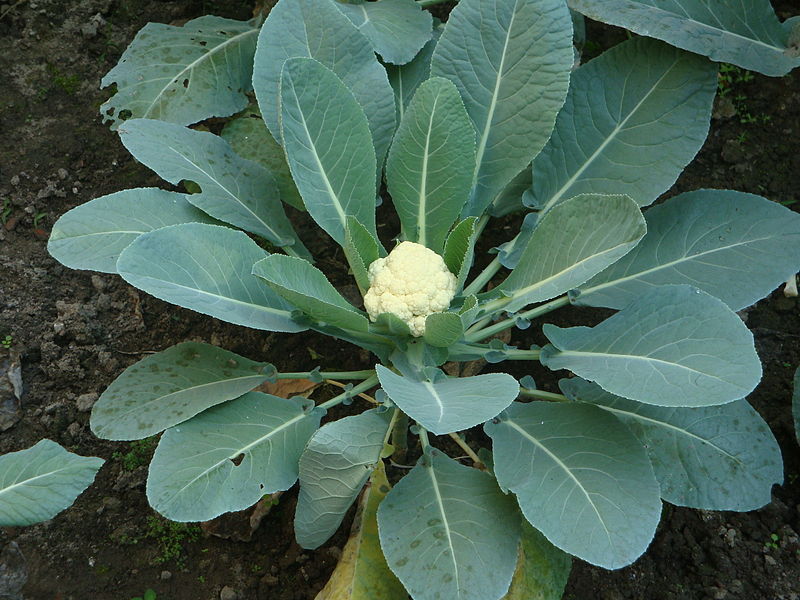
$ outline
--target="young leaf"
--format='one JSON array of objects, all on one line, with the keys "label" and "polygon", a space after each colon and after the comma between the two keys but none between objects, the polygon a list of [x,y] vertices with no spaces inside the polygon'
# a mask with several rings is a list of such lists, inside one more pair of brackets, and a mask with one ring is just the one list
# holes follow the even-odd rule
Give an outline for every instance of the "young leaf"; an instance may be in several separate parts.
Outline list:
[{"label": "young leaf", "polygon": [[274,254],[259,261],[253,266],[252,273],[261,278],[279,295],[314,319],[334,326],[357,331],[367,331],[369,323],[366,317],[339,294],[322,272],[304,260],[287,256]]},{"label": "young leaf", "polygon": [[396,123],[402,122],[406,109],[419,86],[430,77],[430,63],[437,42],[443,29],[441,25],[433,28],[432,39],[426,43],[413,60],[403,65],[386,65],[388,78],[394,92],[396,108]]},{"label": "young leaf", "polygon": [[0,526],[7,527],[29,525],[51,519],[58,513],[72,505],[75,500],[93,481],[104,460],[96,457],[85,457],[70,453],[53,441],[44,438],[30,448],[0,456]]},{"label": "young leaf", "polygon": [[117,263],[117,272],[130,284],[162,300],[236,324],[269,331],[298,332],[307,329],[291,319],[292,306],[252,276],[253,264],[269,255],[244,233],[220,226],[191,223],[165,227],[139,236],[121,253]]},{"label": "young leaf", "polygon": [[192,130],[181,126],[153,120],[137,119],[127,121],[119,130],[121,141],[134,157],[170,183],[176,184],[185,179],[200,185],[201,193],[188,195],[187,200],[213,217],[260,236],[279,246],[292,245],[296,252],[310,258],[285,214],[274,178],[266,169],[235,154],[226,141],[210,133]]},{"label": "young leaf", "polygon": [[744,397],[754,389],[761,376],[761,366],[753,344],[753,336],[738,316],[719,300],[691,286],[661,286],[634,301],[623,310],[594,327],[560,328],[546,323],[542,330],[551,343],[542,349],[540,361],[551,370],[568,369],[587,380],[594,381],[607,391],[637,401],[659,406],[698,407],[724,404]]},{"label": "young leaf", "polygon": [[800,215],[779,204],[755,195],[727,190],[700,190],[678,195],[646,211],[647,234],[633,251],[583,285],[572,299],[575,304],[620,308],[660,285],[688,283],[713,295],[737,311],[754,303],[768,294],[792,274],[800,270]]},{"label": "young leaf", "polygon": [[563,392],[571,399],[596,405],[620,419],[640,441],[648,453],[661,489],[661,497],[672,504],[707,510],[724,510],[747,511],[759,508],[770,502],[772,486],[783,482],[783,468],[779,447],[767,424],[744,399],[720,406],[687,409],[652,406],[624,399],[607,392],[595,384],[576,378],[560,380],[559,384]]},{"label": "young leaf", "polygon": [[646,232],[645,221],[637,205],[626,196],[581,195],[559,204],[538,221],[516,267],[504,282],[499,285],[497,291],[511,297],[504,310],[514,312],[531,303],[550,299],[579,285],[630,251]]},{"label": "young leaf", "polygon": [[426,320],[424,339],[431,346],[444,348],[448,347],[463,337],[464,329],[461,317],[457,314],[452,312],[441,312],[429,315]]},{"label": "young leaf", "polygon": [[116,264],[119,254],[139,235],[169,225],[193,222],[209,223],[213,220],[188,202],[184,195],[155,188],[135,188],[121,191],[97,198],[76,207],[61,216],[54,225],[48,241],[48,251],[57,260],[70,268],[91,270],[116,274]]},{"label": "young leaf", "polygon": [[286,61],[282,72],[280,96],[281,102],[281,130],[289,165],[308,212],[320,226],[341,245],[344,241],[344,232],[348,216],[353,216],[375,236],[375,155],[365,114],[352,94],[332,71],[313,59],[295,58]]},{"label": "young leaf", "polygon": [[379,412],[374,409],[357,415],[344,418],[325,425],[314,433],[300,458],[299,469],[300,490],[294,519],[295,537],[302,548],[314,549],[325,543],[339,526],[347,511],[368,479],[383,450],[392,411]]},{"label": "young leaf", "polygon": [[768,0],[749,0],[745,2],[716,2],[711,4],[703,0],[675,0],[665,3],[660,0],[607,0],[603,2],[592,0],[569,0],[570,7],[592,19],[625,28],[641,35],[658,38],[680,48],[709,57],[714,61],[730,63],[771,76],[783,76],[800,64],[800,58],[787,49],[788,31],[781,25]]},{"label": "young leaf", "polygon": [[90,422],[92,432],[100,438],[114,440],[132,440],[145,438],[186,420],[214,405],[236,398],[258,386],[269,378],[273,369],[268,363],[256,362],[208,344],[185,342],[145,358],[129,367],[108,386],[93,407]]},{"label": "young leaf", "polygon": [[337,2],[336,5],[367,38],[375,52],[383,58],[385,62],[400,65],[407,63],[413,59],[418,52],[431,37],[432,25],[432,18],[429,12],[422,10],[421,6],[413,0],[381,0],[374,2],[363,2],[355,4]]},{"label": "young leaf", "polygon": [[525,167],[547,142],[567,92],[570,70],[573,60],[571,17],[565,3],[559,0],[462,0],[452,12],[432,58],[431,75],[444,77],[456,83],[477,132],[477,160],[473,178],[472,195],[463,216],[480,216],[506,185]]},{"label": "young leaf", "polygon": [[347,217],[344,238],[343,249],[359,288],[363,296],[370,287],[368,272],[369,265],[380,257],[383,252],[385,256],[385,251],[378,240],[360,223],[353,217]]},{"label": "young leaf", "polygon": [[342,552],[342,556],[327,584],[314,600],[408,600],[408,595],[403,586],[389,569],[380,546],[377,519],[377,509],[391,487],[387,479],[382,461],[379,461],[361,498],[354,521],[353,530]]},{"label": "young leaf", "polygon": [[257,105],[252,103],[243,113],[227,122],[219,135],[230,144],[235,153],[242,157],[262,165],[272,174],[278,187],[281,200],[300,210],[304,210],[303,201],[292,178],[283,148],[277,143],[266,126]]},{"label": "young leaf", "polygon": [[561,600],[571,570],[572,562],[571,557],[554,546],[538,531],[523,519],[521,533],[522,531],[517,567],[509,591],[501,600]]},{"label": "young leaf", "polygon": [[378,509],[378,521],[381,545],[388,564],[415,600],[498,600],[507,592],[515,567],[520,530],[519,521],[511,499],[502,494],[493,478],[486,473],[464,466],[435,450],[424,455],[417,464],[388,494]]},{"label": "young leaf", "polygon": [[385,70],[377,60],[367,39],[336,7],[331,0],[280,0],[271,10],[261,30],[256,51],[253,86],[266,123],[276,140],[281,141],[279,95],[281,70],[286,60],[295,57],[313,58],[335,73],[352,93],[367,116],[378,167],[382,167],[396,125],[394,99]]},{"label": "young leaf", "polygon": [[305,400],[279,398],[257,392],[250,392],[234,400],[212,407],[189,420],[167,430],[162,436],[150,465],[147,484],[147,498],[152,507],[170,520],[186,522],[209,520],[226,512],[242,510],[254,504],[266,494],[288,489],[295,483],[298,475],[298,461],[307,441],[318,427],[323,411],[311,408]]},{"label": "young leaf", "polygon": [[527,520],[559,548],[593,564],[609,569],[616,569],[630,564],[644,552],[653,538],[661,513],[659,488],[647,456],[639,441],[618,420],[596,407],[586,404],[559,404],[543,402],[513,403],[500,418],[484,426],[486,433],[492,438],[495,474],[500,485],[516,494],[521,509]]},{"label": "young leaf", "polygon": [[100,112],[114,130],[126,118],[147,118],[188,125],[213,116],[225,117],[242,110],[247,104],[245,93],[250,90],[256,41],[259,29],[256,23],[238,21],[212,16],[203,16],[178,27],[157,23],[148,23],[138,34],[122,55],[118,63],[101,81],[102,88],[116,83],[118,92],[100,107]]},{"label": "young leaf", "polygon": [[565,104],[558,116],[552,138],[534,161],[532,195],[528,202],[547,210],[560,201],[583,193],[626,194],[640,206],[649,205],[672,185],[703,144],[708,132],[713,101],[717,87],[717,66],[702,58],[648,38],[637,38],[619,44],[577,70],[573,75]]},{"label": "young leaf", "polygon": [[457,224],[447,237],[442,256],[447,267],[457,278],[456,290],[461,290],[472,265],[477,219],[476,217],[468,217]]},{"label": "young leaf", "polygon": [[387,187],[400,219],[404,238],[422,244],[440,255],[448,232],[456,220],[467,200],[472,183],[470,167],[475,161],[475,133],[455,85],[446,79],[438,77],[428,80],[419,86],[397,131],[387,159],[386,174]]},{"label": "young leaf", "polygon": [[519,392],[519,385],[513,377],[504,373],[494,373],[469,377],[445,377],[437,381],[425,380],[414,380],[395,373],[380,364],[375,366],[381,385],[386,393],[398,407],[424,427],[436,435],[441,435],[473,427],[494,417],[513,402]]}]

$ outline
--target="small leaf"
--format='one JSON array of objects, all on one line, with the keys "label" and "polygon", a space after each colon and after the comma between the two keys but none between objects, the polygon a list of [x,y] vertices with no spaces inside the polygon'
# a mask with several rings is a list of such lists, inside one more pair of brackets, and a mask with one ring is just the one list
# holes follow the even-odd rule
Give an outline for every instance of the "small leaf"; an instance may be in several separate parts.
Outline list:
[{"label": "small leaf", "polygon": [[147,486],[147,498],[152,507],[170,520],[186,522],[210,520],[223,513],[246,509],[266,494],[289,489],[298,477],[298,461],[307,441],[318,427],[323,411],[310,408],[305,400],[284,399],[256,392],[250,392],[238,398],[211,408],[187,421],[169,429],[163,434],[150,465]]},{"label": "small leaf", "polygon": [[448,268],[457,278],[457,290],[461,290],[472,265],[477,219],[476,217],[470,217],[459,222],[448,235],[446,240],[443,255],[443,260]]},{"label": "small leaf", "polygon": [[538,531],[529,524],[523,520],[522,525],[522,533],[517,567],[508,593],[502,600],[561,600],[571,569],[572,564],[571,557],[554,546]]},{"label": "small leaf", "polygon": [[375,52],[381,56],[385,62],[400,65],[410,62],[431,37],[432,25],[432,18],[429,12],[423,10],[420,4],[411,0],[379,0],[375,2],[365,2],[354,4],[339,2],[336,5],[369,40]]},{"label": "small leaf", "polygon": [[129,367],[109,385],[92,408],[91,419],[91,431],[100,438],[114,440],[128,440],[143,439],[184,421],[212,406],[241,396],[269,378],[274,369],[270,364],[253,361],[209,344],[185,342],[145,358]]},{"label": "small leaf", "polygon": [[117,93],[100,107],[100,114],[116,129],[125,117],[123,113],[135,118],[150,118],[185,125],[189,125],[213,116],[225,117],[242,110],[247,104],[245,93],[250,90],[256,41],[259,28],[254,22],[243,22],[212,16],[203,16],[178,27],[157,23],[149,23],[142,28],[122,55],[117,65],[102,78],[101,87],[117,84]]},{"label": "small leaf", "polygon": [[433,313],[426,318],[426,322],[424,336],[425,341],[432,346],[445,348],[448,347],[463,337],[464,329],[461,317],[458,314],[450,312]]},{"label": "small leaf", "polygon": [[494,373],[469,377],[446,377],[436,381],[424,380],[418,381],[399,375],[380,365],[375,366],[382,387],[396,405],[408,415],[434,434],[441,435],[469,428],[482,423],[494,417],[513,402],[519,392],[519,385],[512,376],[502,373]]},{"label": "small leaf", "polygon": [[431,58],[438,40],[443,29],[440,25],[433,29],[433,38],[426,43],[412,61],[400,66],[390,64],[386,65],[387,74],[395,96],[395,102],[397,111],[396,122],[401,123],[406,109],[418,87],[430,77],[430,68]]},{"label": "small leaf", "polygon": [[513,403],[497,422],[488,423],[483,427],[493,441],[494,469],[499,484],[515,493],[525,518],[559,548],[593,564],[612,570],[630,564],[644,552],[653,538],[662,511],[658,485],[646,454],[639,441],[615,418],[596,407],[586,404],[560,404],[544,402]]},{"label": "small leaf", "polygon": [[568,369],[587,380],[594,381],[607,391],[637,401],[655,405],[697,407],[724,404],[742,398],[752,391],[761,378],[761,366],[753,344],[753,337],[740,318],[719,300],[697,289],[682,285],[660,287],[634,301],[623,310],[594,327],[575,327],[563,329],[549,324],[544,324],[543,331],[552,344],[542,348],[540,362],[552,370]]},{"label": "small leaf", "polygon": [[498,600],[507,592],[515,567],[519,537],[519,521],[511,499],[502,494],[493,478],[486,473],[464,466],[435,450],[423,456],[417,464],[389,493],[378,509],[378,521],[381,545],[388,564],[415,600]]},{"label": "small leaf", "polygon": [[128,283],[162,300],[236,324],[269,331],[298,332],[306,329],[291,319],[292,306],[252,276],[253,265],[268,255],[245,234],[225,227],[201,224],[183,224],[166,227],[141,235],[122,252],[117,263],[117,271]]},{"label": "small leaf", "polygon": [[30,525],[50,519],[73,504],[76,498],[91,484],[104,461],[96,457],[85,457],[70,453],[53,441],[44,438],[31,448],[0,455],[0,526],[6,527]]},{"label": "small leaf", "polygon": [[406,322],[396,315],[392,313],[380,313],[372,327],[381,331],[384,331],[392,335],[399,336],[410,336],[411,334],[410,328]]},{"label": "small leaf", "polygon": [[155,188],[135,188],[121,191],[97,198],[76,207],[61,216],[54,225],[48,241],[48,250],[54,258],[69,268],[91,270],[116,274],[116,263],[120,253],[139,235],[169,225],[192,222],[210,223],[214,221],[186,200],[184,195]]},{"label": "small leaf", "polygon": [[263,279],[275,292],[313,318],[337,327],[359,331],[367,331],[369,323],[366,317],[339,294],[321,271],[302,259],[274,254],[256,263],[253,267],[253,274]]},{"label": "small leaf", "polygon": [[359,288],[363,296],[370,287],[368,272],[369,265],[381,256],[381,252],[385,253],[379,241],[360,223],[353,217],[347,217],[344,238],[343,249]]}]

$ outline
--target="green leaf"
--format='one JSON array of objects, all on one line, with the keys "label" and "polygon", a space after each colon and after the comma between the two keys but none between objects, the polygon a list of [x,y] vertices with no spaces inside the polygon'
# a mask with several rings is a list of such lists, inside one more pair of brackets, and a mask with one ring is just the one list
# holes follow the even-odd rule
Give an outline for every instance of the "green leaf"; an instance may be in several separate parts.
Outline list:
[{"label": "green leaf", "polygon": [[660,287],[634,301],[623,310],[594,327],[575,327],[564,329],[546,323],[542,330],[551,343],[542,349],[540,361],[551,370],[568,369],[587,380],[594,381],[607,391],[634,400],[659,406],[702,407],[728,403],[744,397],[754,389],[761,376],[761,366],[753,344],[753,336],[735,313],[719,300],[697,289],[682,285]]},{"label": "green leaf", "polygon": [[353,217],[347,217],[344,238],[343,249],[359,288],[363,296],[370,287],[368,272],[369,265],[380,257],[385,252],[380,243],[364,226]]},{"label": "green leaf", "polygon": [[429,12],[422,10],[421,6],[413,0],[379,0],[374,2],[351,3],[337,2],[337,6],[370,42],[374,51],[382,57],[385,62],[400,65],[408,63],[431,38],[432,26],[432,18]]},{"label": "green leaf", "polygon": [[386,477],[384,466],[381,460],[373,472],[367,487],[362,497],[354,520],[353,531],[342,552],[342,556],[327,584],[314,600],[408,600],[408,595],[403,586],[389,569],[380,546],[377,518],[378,507],[391,487]]},{"label": "green leaf", "polygon": [[102,88],[116,83],[117,93],[100,106],[100,114],[115,129],[127,118],[148,118],[186,125],[214,116],[225,117],[242,110],[247,104],[246,92],[250,90],[256,41],[259,28],[254,22],[243,22],[212,16],[205,16],[190,21],[180,27],[150,22],[142,28],[122,55],[118,63],[101,81]]},{"label": "green leaf", "polygon": [[312,408],[305,399],[285,399],[257,392],[250,392],[234,400],[212,407],[189,420],[165,431],[154,454],[149,470],[147,485],[147,498],[153,508],[168,519],[181,522],[210,520],[226,512],[242,510],[254,504],[266,494],[288,489],[295,483],[298,475],[298,462],[306,443],[317,428],[324,411]]},{"label": "green leaf", "polygon": [[516,267],[504,282],[498,286],[497,291],[511,297],[504,310],[514,312],[531,303],[550,299],[579,285],[630,251],[646,232],[645,220],[635,202],[625,196],[582,195],[561,203],[546,213],[536,225]]},{"label": "green leaf", "polygon": [[461,290],[472,265],[476,229],[478,219],[474,217],[469,217],[458,223],[448,235],[444,246],[443,259],[449,271],[457,276],[457,290]]},{"label": "green leaf", "polygon": [[253,265],[269,254],[260,248],[244,233],[220,226],[192,223],[165,227],[139,236],[121,254],[117,263],[117,271],[128,283],[162,300],[236,324],[269,331],[298,332],[307,329],[290,319],[293,307],[251,275]]},{"label": "green leaf", "polygon": [[558,116],[552,138],[533,163],[533,189],[528,203],[547,210],[560,201],[585,193],[626,194],[640,206],[649,205],[672,185],[703,144],[708,133],[713,101],[717,87],[717,66],[703,58],[648,38],[636,38],[616,46],[577,70],[573,75],[565,104]]},{"label": "green leaf", "polygon": [[559,548],[588,562],[609,569],[616,569],[630,564],[644,552],[653,538],[661,513],[658,483],[643,447],[621,422],[598,408],[587,404],[560,404],[544,402],[532,402],[527,404],[513,403],[499,419],[485,425],[484,430],[492,438],[495,474],[500,485],[514,492],[527,520]]},{"label": "green leaf", "polygon": [[177,184],[183,180],[191,180],[201,187],[202,193],[187,195],[188,201],[213,217],[260,236],[279,246],[293,245],[295,251],[309,256],[285,214],[274,178],[266,169],[235,154],[226,141],[210,133],[192,130],[178,125],[152,120],[136,119],[127,121],[119,130],[121,141],[134,157],[170,183]]},{"label": "green leaf", "polygon": [[525,521],[522,521],[522,533],[517,567],[508,593],[502,600],[561,600],[568,579],[572,564],[571,557],[554,546],[539,532]]},{"label": "green leaf", "polygon": [[372,328],[381,332],[385,332],[395,336],[410,336],[411,334],[410,328],[406,322],[393,313],[380,313],[376,319],[372,327]]},{"label": "green leaf", "polygon": [[331,0],[280,0],[271,10],[261,30],[255,57],[253,86],[266,123],[275,138],[280,141],[282,137],[279,126],[280,110],[278,98],[282,69],[286,60],[295,57],[313,58],[335,73],[352,93],[366,115],[377,160],[377,167],[382,166],[396,126],[394,98],[385,70],[377,60],[367,39],[336,7]]},{"label": "green leaf", "polygon": [[477,162],[473,178],[473,193],[463,216],[480,216],[502,190],[533,158],[544,146],[551,134],[557,114],[566,96],[573,59],[571,18],[564,2],[560,0],[462,0],[452,11],[432,59],[431,75],[447,77],[457,85],[477,132]]},{"label": "green leaf", "polygon": [[6,527],[30,525],[50,519],[73,504],[78,495],[91,484],[104,461],[96,457],[83,457],[69,452],[51,440],[43,439],[30,448],[0,456],[0,526]]},{"label": "green leaf", "polygon": [[595,384],[576,378],[560,380],[559,384],[563,392],[571,399],[596,405],[620,419],[642,443],[648,454],[661,488],[661,497],[672,504],[708,510],[724,510],[747,511],[762,507],[771,501],[771,487],[783,482],[783,467],[779,447],[767,424],[744,399],[720,406],[696,408],[670,408],[651,406],[621,398],[605,391]]},{"label": "green leaf", "polygon": [[583,285],[572,299],[575,304],[620,308],[660,285],[688,283],[715,296],[737,311],[748,306],[767,295],[800,268],[800,215],[779,204],[755,195],[728,190],[700,190],[678,195],[646,211],[645,215],[648,231],[638,246],[625,257]]},{"label": "green leaf", "polygon": [[422,83],[417,90],[397,131],[387,159],[386,174],[387,187],[401,222],[404,239],[422,244],[440,255],[448,232],[458,217],[468,197],[472,182],[469,166],[475,163],[475,133],[455,85],[446,79],[438,77]]},{"label": "green leaf", "polygon": [[592,19],[625,28],[641,35],[658,38],[680,48],[709,57],[714,61],[730,63],[771,76],[782,76],[800,64],[800,58],[787,47],[788,31],[781,25],[768,0],[749,0],[745,2],[709,2],[705,0],[609,0],[602,2],[591,0],[569,0],[570,7]]},{"label": "green leaf", "polygon": [[92,432],[100,438],[114,440],[132,440],[145,438],[186,420],[214,405],[236,398],[258,386],[269,378],[274,368],[267,363],[256,362],[208,344],[185,342],[149,356],[129,367],[108,386],[93,407],[90,422]]},{"label": "green leaf", "polygon": [[185,199],[184,195],[155,188],[135,188],[121,191],[94,199],[70,210],[59,218],[54,225],[48,241],[48,252],[64,265],[74,269],[84,269],[116,274],[116,262],[121,251],[141,234],[169,225],[192,222],[212,222],[207,215],[193,206]]},{"label": "green leaf", "polygon": [[310,439],[300,459],[299,468],[300,490],[294,520],[295,535],[300,546],[307,549],[314,549],[325,543],[338,528],[347,511],[355,500],[377,463],[383,450],[392,411],[379,412],[375,409],[357,415],[347,417],[322,426]]},{"label": "green leaf", "polygon": [[479,312],[479,308],[477,298],[475,295],[471,295],[466,297],[462,306],[458,313],[462,321],[462,326],[465,330],[475,322],[475,318]]},{"label": "green leaf", "polygon": [[368,331],[369,322],[366,317],[339,294],[321,271],[302,259],[274,254],[256,263],[251,272],[261,278],[278,294],[292,304],[316,320],[335,326],[356,331]]},{"label": "green leaf", "polygon": [[490,212],[493,217],[501,217],[524,209],[523,200],[523,194],[532,187],[532,169],[530,165],[519,173],[497,194],[492,203]]},{"label": "green leaf", "polygon": [[441,312],[429,315],[426,319],[424,337],[425,341],[432,346],[445,348],[460,340],[464,333],[464,328],[461,317],[457,314],[452,312]]},{"label": "green leaf", "polygon": [[513,377],[504,373],[494,373],[468,377],[442,377],[435,380],[414,380],[395,373],[380,364],[375,366],[382,388],[397,406],[426,429],[437,435],[441,435],[470,428],[491,419],[512,403],[519,393],[519,385]]},{"label": "green leaf", "polygon": [[502,494],[493,478],[486,473],[464,466],[435,450],[424,455],[417,464],[389,493],[378,509],[378,521],[381,545],[389,566],[415,600],[498,600],[508,590],[515,567],[519,535],[519,521],[511,499]]},{"label": "green leaf", "polygon": [[294,58],[286,61],[281,78],[281,130],[289,165],[308,212],[320,226],[341,245],[344,241],[344,232],[348,216],[353,216],[375,236],[375,154],[364,112],[341,80],[329,69],[313,59]]},{"label": "green leaf", "polygon": [[442,32],[442,26],[438,26],[433,29],[432,39],[426,43],[413,60],[403,65],[386,65],[388,77],[394,92],[396,108],[396,123],[402,122],[406,109],[419,86],[430,77],[430,63],[437,42]]},{"label": "green leaf", "polygon": [[304,210],[303,201],[292,178],[283,148],[277,143],[267,128],[256,104],[252,104],[242,113],[226,123],[219,135],[230,144],[235,153],[242,157],[262,165],[273,175],[278,188],[281,200],[300,210]]}]

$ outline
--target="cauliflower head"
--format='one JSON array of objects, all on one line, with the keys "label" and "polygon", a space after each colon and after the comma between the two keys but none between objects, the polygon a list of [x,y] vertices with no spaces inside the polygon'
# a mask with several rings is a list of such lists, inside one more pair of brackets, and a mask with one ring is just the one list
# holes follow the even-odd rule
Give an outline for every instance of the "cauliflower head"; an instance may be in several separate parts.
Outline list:
[{"label": "cauliflower head", "polygon": [[420,244],[404,241],[395,247],[386,258],[377,259],[369,266],[368,273],[370,287],[364,298],[364,305],[370,317],[374,322],[381,313],[393,313],[408,324],[413,336],[418,337],[425,333],[425,320],[428,315],[443,311],[448,308],[456,292],[456,278],[448,269],[440,255]]}]

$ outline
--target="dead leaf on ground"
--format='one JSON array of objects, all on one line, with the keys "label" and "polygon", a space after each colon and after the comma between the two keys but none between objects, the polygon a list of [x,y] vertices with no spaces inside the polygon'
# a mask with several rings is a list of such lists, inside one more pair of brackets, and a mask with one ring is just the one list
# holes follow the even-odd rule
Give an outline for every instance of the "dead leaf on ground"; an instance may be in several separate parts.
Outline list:
[{"label": "dead leaf on ground", "polygon": [[321,385],[308,379],[279,379],[274,382],[265,382],[258,386],[255,391],[266,393],[283,398],[289,398],[293,396],[302,396],[307,398],[315,388]]}]

